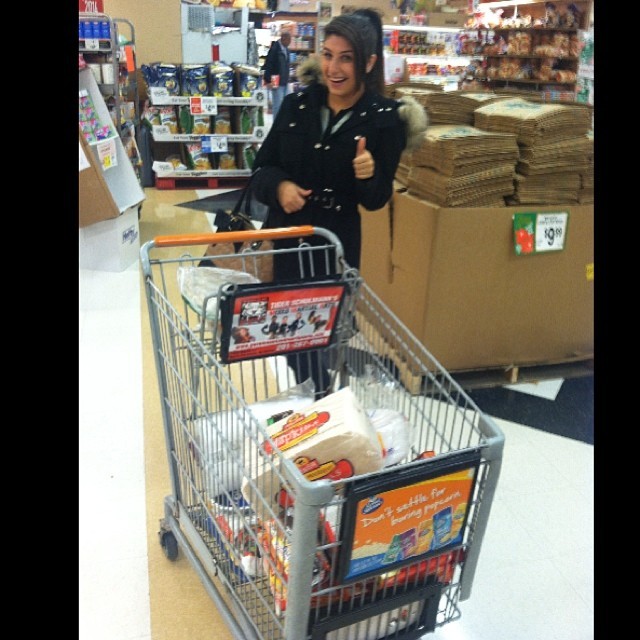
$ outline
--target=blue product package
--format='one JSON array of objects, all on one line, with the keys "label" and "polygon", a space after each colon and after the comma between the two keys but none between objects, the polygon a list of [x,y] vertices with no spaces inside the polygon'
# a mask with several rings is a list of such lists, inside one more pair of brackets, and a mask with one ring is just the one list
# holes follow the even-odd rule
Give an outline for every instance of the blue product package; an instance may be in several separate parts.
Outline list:
[{"label": "blue product package", "polygon": [[433,543],[433,548],[435,549],[449,542],[449,538],[451,533],[452,521],[452,507],[447,507],[433,515],[433,530],[434,534]]}]

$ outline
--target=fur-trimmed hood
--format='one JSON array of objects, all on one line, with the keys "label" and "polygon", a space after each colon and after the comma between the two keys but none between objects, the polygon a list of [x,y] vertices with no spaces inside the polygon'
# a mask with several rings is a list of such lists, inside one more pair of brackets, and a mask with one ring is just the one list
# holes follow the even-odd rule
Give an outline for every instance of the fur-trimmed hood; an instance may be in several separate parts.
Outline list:
[{"label": "fur-trimmed hood", "polygon": [[[428,124],[428,118],[426,110],[416,99],[410,96],[405,96],[396,100],[399,104],[398,111],[399,117],[406,123],[407,129],[407,142],[405,150],[409,151],[414,150],[420,146],[424,138]],[[299,65],[297,69],[297,75],[301,83],[305,86],[313,84],[323,84],[322,74],[319,60],[314,56],[309,56],[306,60]]]}]

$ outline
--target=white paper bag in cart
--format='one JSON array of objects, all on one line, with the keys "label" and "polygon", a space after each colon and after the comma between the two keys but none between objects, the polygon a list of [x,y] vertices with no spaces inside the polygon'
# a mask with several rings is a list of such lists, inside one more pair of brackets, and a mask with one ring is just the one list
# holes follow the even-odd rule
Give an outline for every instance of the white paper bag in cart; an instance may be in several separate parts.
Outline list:
[{"label": "white paper bag in cart", "polygon": [[[225,492],[231,493],[236,490],[240,490],[243,476],[242,459],[242,447],[248,422],[242,418],[242,414],[235,411],[228,410],[209,414],[196,419],[194,423],[194,442],[197,448],[192,450],[193,458],[204,468],[206,480],[206,488],[209,498],[214,499]],[[307,408],[313,403],[315,387],[313,380],[309,379],[264,400],[248,405],[255,418],[264,426],[271,416],[287,411],[297,411]]]},{"label": "white paper bag in cart", "polygon": [[[356,475],[378,471],[384,467],[382,448],[377,433],[360,403],[348,386],[317,401],[303,411],[283,419],[267,427],[269,435],[286,458],[293,460],[308,480],[324,479],[333,480],[345,479]],[[278,456],[273,456],[270,460],[260,459],[251,471],[251,478],[262,498],[273,507],[277,509],[277,497],[280,490],[279,477],[271,471],[278,466]],[[245,499],[250,503],[258,498],[249,481],[244,477],[242,484],[242,492]],[[264,457],[270,457],[271,445],[266,441],[263,445]]]}]

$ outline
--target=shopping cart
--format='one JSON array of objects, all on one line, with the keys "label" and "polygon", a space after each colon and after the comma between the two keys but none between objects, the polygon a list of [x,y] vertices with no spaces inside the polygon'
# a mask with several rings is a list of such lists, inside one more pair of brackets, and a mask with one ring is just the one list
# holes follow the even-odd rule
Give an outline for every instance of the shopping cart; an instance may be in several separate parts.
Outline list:
[{"label": "shopping cart", "polygon": [[[166,499],[158,537],[168,559],[175,560],[180,550],[190,561],[234,637],[243,639],[332,640],[415,639],[461,617],[459,603],[469,597],[501,465],[504,437],[494,422],[485,414],[344,260],[341,243],[333,233],[316,226],[156,238],[140,248],[163,417],[172,492]],[[281,253],[295,254],[303,277],[284,284],[258,282],[259,263]],[[245,249],[215,255],[213,267],[197,266],[208,244],[240,242]],[[199,295],[184,284],[205,274],[218,276]],[[263,241],[299,238],[291,247],[264,249]],[[295,315],[302,319],[294,333],[277,334],[285,314],[289,328]],[[185,247],[196,247],[196,256],[183,252]]]}]

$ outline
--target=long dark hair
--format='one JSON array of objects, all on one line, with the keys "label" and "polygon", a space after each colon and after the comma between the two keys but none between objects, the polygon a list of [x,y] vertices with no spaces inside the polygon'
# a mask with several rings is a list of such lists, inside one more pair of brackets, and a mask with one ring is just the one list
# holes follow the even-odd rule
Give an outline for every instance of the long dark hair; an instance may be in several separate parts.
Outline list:
[{"label": "long dark hair", "polygon": [[[353,47],[356,78],[358,85],[364,83],[367,89],[383,94],[385,89],[384,78],[383,44],[382,23],[380,14],[376,10],[363,8],[348,14],[343,14],[335,17],[325,26],[324,37],[335,35],[345,38]],[[366,64],[372,54],[376,54],[376,61],[370,72],[366,73]]]}]

